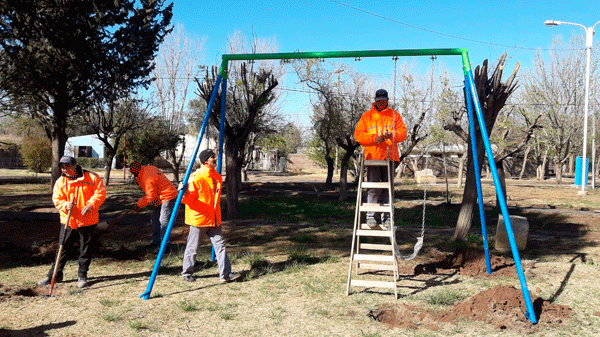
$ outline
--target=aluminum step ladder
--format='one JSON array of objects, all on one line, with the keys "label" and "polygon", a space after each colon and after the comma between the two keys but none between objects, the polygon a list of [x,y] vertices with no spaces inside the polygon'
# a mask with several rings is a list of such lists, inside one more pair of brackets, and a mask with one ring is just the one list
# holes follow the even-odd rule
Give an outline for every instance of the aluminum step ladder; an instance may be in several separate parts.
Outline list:
[{"label": "aluminum step ladder", "polygon": [[[350,295],[350,287],[381,288],[394,289],[394,294],[398,299],[397,281],[399,277],[398,272],[398,265],[395,247],[395,241],[393,182],[392,178],[394,168],[392,163],[388,160],[366,160],[363,155],[361,161],[352,242],[350,257],[347,290],[347,295]],[[389,212],[390,226],[389,230],[385,230],[378,226],[372,229],[362,220],[366,218],[366,212]],[[388,182],[370,182],[364,181],[366,168],[375,166],[387,167]],[[375,204],[363,202],[363,192],[373,188],[382,189],[382,193],[388,193],[389,204]],[[368,200],[365,195],[364,201]]]}]

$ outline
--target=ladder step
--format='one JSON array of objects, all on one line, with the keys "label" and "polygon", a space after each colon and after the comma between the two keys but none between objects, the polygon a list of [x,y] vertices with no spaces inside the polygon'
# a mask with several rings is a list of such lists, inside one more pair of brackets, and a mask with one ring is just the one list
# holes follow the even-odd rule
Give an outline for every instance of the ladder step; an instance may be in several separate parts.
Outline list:
[{"label": "ladder step", "polygon": [[370,264],[363,263],[359,263],[356,268],[363,269],[376,270],[391,271],[395,271],[396,267],[393,265]]},{"label": "ladder step", "polygon": [[387,256],[385,255],[364,254],[354,254],[353,260],[362,261],[368,261],[389,262],[394,262],[396,258],[392,255]]},{"label": "ladder step", "polygon": [[364,166],[388,166],[388,161],[386,160],[364,160]]},{"label": "ladder step", "polygon": [[389,244],[380,244],[364,243],[360,243],[359,248],[361,249],[370,250],[389,251],[393,251],[393,246]]},{"label": "ladder step", "polygon": [[366,287],[387,288],[391,289],[395,289],[396,287],[396,282],[394,281],[384,282],[386,281],[379,281],[357,280],[351,280],[350,284],[351,286]]},{"label": "ladder step", "polygon": [[375,230],[379,231],[382,230],[379,224],[378,227],[372,228],[369,227],[366,223],[362,223],[360,227],[360,229],[369,230]]},{"label": "ladder step", "polygon": [[361,187],[361,188],[365,189],[388,189],[389,191],[390,187],[391,187],[389,182],[362,182]]},{"label": "ladder step", "polygon": [[370,229],[368,230],[356,230],[356,235],[359,236],[363,236],[382,237],[391,237],[392,235],[392,231],[388,230],[374,230]]},{"label": "ladder step", "polygon": [[374,204],[368,203],[363,203],[363,204],[359,206],[360,210],[360,212],[390,212],[390,206],[389,204],[385,205]]}]

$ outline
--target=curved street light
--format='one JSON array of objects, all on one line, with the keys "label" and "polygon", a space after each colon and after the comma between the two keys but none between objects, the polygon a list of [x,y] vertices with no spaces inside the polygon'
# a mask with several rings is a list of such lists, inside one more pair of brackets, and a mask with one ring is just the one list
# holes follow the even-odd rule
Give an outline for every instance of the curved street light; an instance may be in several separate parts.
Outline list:
[{"label": "curved street light", "polygon": [[[600,21],[596,22],[593,26],[589,27],[576,23],[552,20],[546,20],[544,24],[547,26],[557,26],[563,24],[582,27],[586,32],[586,70],[585,85],[584,122],[583,145],[582,172],[581,191],[577,194],[586,194],[585,189],[585,183],[587,179],[587,167],[586,163],[587,139],[588,112],[589,102],[589,81],[591,49],[593,45],[593,37],[595,32],[595,28],[600,22]],[[594,134],[592,138],[593,155],[592,156],[592,188],[594,188],[595,182],[595,122],[594,125]]]}]

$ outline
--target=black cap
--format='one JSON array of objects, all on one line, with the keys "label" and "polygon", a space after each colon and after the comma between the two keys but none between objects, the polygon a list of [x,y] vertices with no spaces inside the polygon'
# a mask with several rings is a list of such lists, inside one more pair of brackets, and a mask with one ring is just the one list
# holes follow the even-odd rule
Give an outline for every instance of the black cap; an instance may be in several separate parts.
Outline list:
[{"label": "black cap", "polygon": [[380,89],[376,91],[375,97],[375,101],[389,100],[388,99],[388,94],[386,90],[384,89]]},{"label": "black cap", "polygon": [[206,149],[202,151],[199,156],[200,162],[203,164],[210,158],[214,156],[215,156],[215,154],[212,150],[208,149]]},{"label": "black cap", "polygon": [[76,165],[77,161],[76,160],[74,157],[64,155],[59,161],[59,166],[63,165],[61,164],[68,165]]}]

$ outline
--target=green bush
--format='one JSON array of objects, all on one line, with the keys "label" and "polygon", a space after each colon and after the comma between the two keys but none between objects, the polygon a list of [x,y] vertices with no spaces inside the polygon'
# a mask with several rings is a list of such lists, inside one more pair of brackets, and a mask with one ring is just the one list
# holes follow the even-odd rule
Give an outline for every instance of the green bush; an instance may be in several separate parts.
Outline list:
[{"label": "green bush", "polygon": [[47,137],[39,135],[32,135],[24,138],[20,150],[24,165],[32,172],[39,173],[47,172],[52,164],[52,157],[51,142]]},{"label": "green bush", "polygon": [[81,167],[86,168],[95,168],[102,167],[104,162],[104,159],[89,157],[77,157],[77,162]]}]

